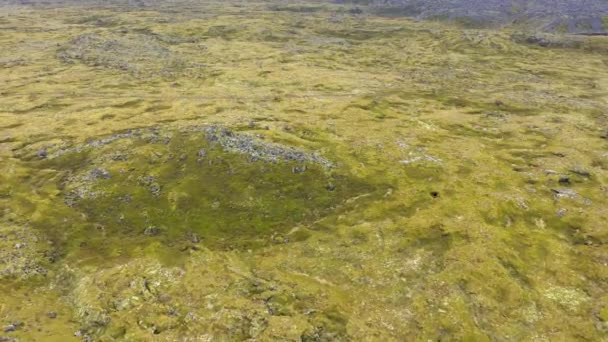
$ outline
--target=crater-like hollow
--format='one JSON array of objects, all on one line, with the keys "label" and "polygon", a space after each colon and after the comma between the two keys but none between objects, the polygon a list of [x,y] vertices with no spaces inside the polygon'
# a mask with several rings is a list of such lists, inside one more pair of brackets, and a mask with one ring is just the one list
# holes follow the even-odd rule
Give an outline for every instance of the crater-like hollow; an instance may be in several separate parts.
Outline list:
[{"label": "crater-like hollow", "polygon": [[[63,174],[59,183],[63,208],[43,226],[47,233],[61,237],[68,246],[102,255],[124,254],[126,250],[156,244],[182,249],[197,248],[250,250],[273,244],[304,240],[310,235],[309,227],[322,218],[343,211],[349,198],[375,192],[376,186],[352,175],[339,163],[312,151],[269,142],[267,138],[247,133],[237,133],[221,127],[208,126],[194,129],[167,131],[156,129],[135,130],[91,141],[81,146],[45,151],[39,162],[41,166],[58,170]],[[56,216],[66,212],[78,218],[72,220]]]}]

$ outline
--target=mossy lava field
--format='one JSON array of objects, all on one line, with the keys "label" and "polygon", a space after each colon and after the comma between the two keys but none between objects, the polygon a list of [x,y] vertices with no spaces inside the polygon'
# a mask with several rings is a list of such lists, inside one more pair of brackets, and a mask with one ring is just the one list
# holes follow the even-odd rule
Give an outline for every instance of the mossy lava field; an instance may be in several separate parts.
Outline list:
[{"label": "mossy lava field", "polygon": [[0,6],[0,341],[576,341],[605,341],[608,331],[608,37],[531,32],[514,26],[497,29],[474,27],[458,21],[420,20],[374,11],[372,7],[330,3],[143,1],[126,4],[103,2]]}]

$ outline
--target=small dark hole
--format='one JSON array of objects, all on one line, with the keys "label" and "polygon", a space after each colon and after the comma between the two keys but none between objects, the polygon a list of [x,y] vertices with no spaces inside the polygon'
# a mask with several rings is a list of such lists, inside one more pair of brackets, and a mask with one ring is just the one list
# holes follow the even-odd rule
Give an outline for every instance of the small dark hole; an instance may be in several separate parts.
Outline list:
[{"label": "small dark hole", "polygon": [[439,192],[435,191],[433,191],[430,193],[433,198],[435,198],[439,197]]}]

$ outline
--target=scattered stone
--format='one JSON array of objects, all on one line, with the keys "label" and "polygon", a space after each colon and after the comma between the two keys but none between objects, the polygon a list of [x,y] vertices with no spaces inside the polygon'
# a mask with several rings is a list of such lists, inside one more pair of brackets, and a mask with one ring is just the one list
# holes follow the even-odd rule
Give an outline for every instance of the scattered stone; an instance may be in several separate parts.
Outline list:
[{"label": "scattered stone", "polygon": [[554,196],[556,199],[563,198],[576,198],[578,195],[574,190],[570,189],[551,189],[551,190],[554,194]]},{"label": "scattered stone", "polygon": [[51,159],[61,156],[68,153],[77,153],[89,148],[98,148],[109,144],[117,140],[126,139],[136,137],[141,137],[143,130],[129,130],[124,133],[120,133],[114,134],[108,137],[103,138],[90,141],[82,145],[77,145],[79,146],[65,148],[57,150],[52,153],[48,153],[46,148],[42,151],[44,151],[45,158],[47,157]]},{"label": "scattered stone", "polygon": [[570,169],[570,173],[571,172],[580,176],[585,177],[590,177],[591,175],[591,173],[581,168],[577,167]]},{"label": "scattered stone", "polygon": [[147,138],[147,142],[151,144],[162,144],[166,145],[170,143],[171,139],[170,137],[166,136],[160,136],[159,132],[155,131],[153,131],[151,136]]},{"label": "scattered stone", "polygon": [[560,177],[558,181],[561,184],[566,185],[570,184],[570,178],[568,177]]},{"label": "scattered stone", "polygon": [[92,180],[97,179],[107,179],[111,178],[111,174],[106,170],[102,168],[94,168],[90,173],[90,177]]},{"label": "scattered stone", "polygon": [[145,33],[126,32],[122,34],[109,37],[94,33],[88,33],[79,35],[63,46],[57,54],[57,58],[63,62],[69,64],[80,62],[86,65],[107,68],[130,73],[136,77],[146,77],[156,75],[173,78],[180,75],[189,76],[201,75],[197,72],[203,65],[199,63],[191,63],[168,46],[175,44],[175,38]]},{"label": "scattered stone", "polygon": [[561,218],[561,217],[565,216],[565,215],[567,211],[567,209],[563,208],[561,208],[557,210],[556,215]]},{"label": "scattered stone", "polygon": [[329,191],[334,191],[336,188],[337,187],[333,184],[329,184],[324,188]]},{"label": "scattered stone", "polygon": [[149,176],[140,177],[138,180],[141,185],[149,185],[155,182],[156,182],[156,178],[154,176],[148,175]]},{"label": "scattered stone", "polygon": [[42,159],[46,159],[48,156],[48,154],[46,148],[45,148],[38,151],[37,156]]},{"label": "scattered stone", "polygon": [[172,298],[169,294],[165,293],[160,293],[157,298],[158,302],[165,304],[169,304],[171,302]]},{"label": "scattered stone", "polygon": [[435,163],[441,163],[442,161],[441,159],[430,155],[421,155],[423,156],[418,156],[403,160],[400,161],[401,164],[405,164],[406,165],[421,161],[427,161]]},{"label": "scattered stone", "polygon": [[149,186],[150,193],[151,191],[154,196],[159,196],[161,191],[160,185],[156,184],[153,184]]},{"label": "scattered stone", "polygon": [[[334,165],[328,160],[315,153],[310,153],[291,147],[260,141],[263,138],[257,138],[251,135],[245,134],[237,134],[221,126],[198,126],[185,129],[184,132],[204,132],[208,141],[220,144],[222,148],[228,152],[235,152],[249,155],[252,160],[258,160],[270,162],[278,162],[278,160],[314,163],[326,168],[330,168]],[[108,137],[90,141],[82,145],[60,149],[48,154],[48,158],[55,158],[68,153],[77,153],[90,148],[98,148],[109,144],[117,140],[133,138],[153,142],[169,143],[170,137],[161,137],[157,129],[153,128],[151,129],[134,129],[121,133],[114,134]],[[180,160],[184,160],[188,157],[181,155]],[[269,130],[270,126],[265,126],[264,129]],[[47,156],[46,148],[44,156]]]},{"label": "scattered stone", "polygon": [[161,232],[159,228],[155,226],[149,226],[143,231],[144,235],[151,236],[155,236],[159,234]]},{"label": "scattered stone", "polygon": [[214,126],[210,126],[202,129],[206,134],[208,141],[219,144],[225,150],[229,152],[235,152],[248,155],[253,160],[258,160],[270,162],[278,162],[279,160],[288,161],[294,161],[300,163],[314,163],[330,169],[333,166],[331,162],[315,153],[309,153],[290,147],[264,142],[251,135],[245,134],[236,134],[222,127]]},{"label": "scattered stone", "polygon": [[64,201],[65,204],[70,207],[74,207],[80,200],[88,198],[95,198],[97,194],[94,192],[89,189],[91,188],[85,187],[80,187],[71,191],[65,196]]},{"label": "scattered stone", "polygon": [[113,161],[126,161],[128,158],[126,154],[120,153],[115,153],[111,155],[110,158]]},{"label": "scattered stone", "polygon": [[130,203],[132,200],[132,196],[129,194],[125,194],[127,195],[120,196],[117,198],[121,201],[126,203]]},{"label": "scattered stone", "polygon": [[294,166],[292,169],[292,173],[297,174],[302,173],[307,170],[306,165],[301,165],[303,166]]},{"label": "scattered stone", "polygon": [[10,324],[4,327],[4,332],[13,332],[17,330],[24,325],[23,322],[19,321],[15,321]]},{"label": "scattered stone", "polygon": [[549,299],[553,300],[562,305],[570,309],[574,310],[581,304],[589,300],[588,295],[583,291],[577,288],[555,286],[550,288],[549,288],[544,292],[544,296]]},{"label": "scattered stone", "polygon": [[197,153],[197,162],[200,163],[201,163],[207,154],[207,151],[204,149],[200,149]]},{"label": "scattered stone", "polygon": [[47,313],[47,317],[51,319],[53,319],[57,318],[57,313],[53,311],[51,311]]},{"label": "scattered stone", "polygon": [[253,120],[249,122],[248,126],[250,129],[254,129],[256,126],[255,120],[254,122]]},{"label": "scattered stone", "polygon": [[484,114],[484,117],[489,118],[493,118],[497,119],[504,120],[506,119],[506,115],[504,113],[496,112],[488,112]]},{"label": "scattered stone", "polygon": [[143,186],[147,186],[150,191],[155,196],[159,196],[161,191],[161,189],[160,185],[156,182],[156,178],[154,176],[148,175],[149,176],[139,177],[138,179],[138,183]]},{"label": "scattered stone", "polygon": [[529,35],[522,33],[517,33],[512,35],[511,39],[517,43],[521,43],[540,46],[540,47],[551,48],[579,48],[583,45],[583,41],[580,39],[576,39],[569,37],[558,35],[540,34],[540,33]]},{"label": "scattered stone", "polygon": [[[50,253],[53,249],[41,244],[42,237],[30,228],[25,226],[7,225],[6,226],[0,225],[0,281],[6,277],[25,279],[39,275],[45,275],[48,271],[41,266],[45,263],[44,253]],[[11,322],[18,327],[21,323],[19,322]]]},{"label": "scattered stone", "polygon": [[190,242],[196,244],[200,242],[200,238],[198,234],[191,232],[187,234],[189,236],[187,236]]},{"label": "scattered stone", "polygon": [[608,129],[606,129],[601,135],[600,133],[600,138],[607,139],[608,139]]}]

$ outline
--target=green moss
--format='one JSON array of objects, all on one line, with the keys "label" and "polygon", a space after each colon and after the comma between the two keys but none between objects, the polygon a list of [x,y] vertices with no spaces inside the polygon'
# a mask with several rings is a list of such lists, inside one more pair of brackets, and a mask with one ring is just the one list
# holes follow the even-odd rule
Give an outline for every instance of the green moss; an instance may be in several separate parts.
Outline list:
[{"label": "green moss", "polygon": [[608,322],[608,306],[604,307],[600,310],[600,317],[604,322]]},{"label": "green moss", "polygon": [[[84,214],[86,219],[78,229],[74,227],[74,233],[63,238],[71,249],[90,256],[97,254],[102,257],[124,253],[157,241],[179,250],[194,248],[198,245],[216,249],[255,249],[270,243],[305,240],[308,235],[304,230],[288,238],[278,238],[278,233],[282,236],[297,225],[306,225],[326,215],[336,212],[341,203],[351,197],[374,190],[373,186],[350,176],[324,170],[322,166],[292,162],[277,162],[251,161],[249,156],[224,151],[219,145],[213,145],[200,133],[173,133],[155,144],[139,140],[106,146],[100,151],[69,153],[43,164],[46,168],[52,166],[60,172],[69,171],[76,174],[63,185],[62,196],[76,196],[73,202],[74,208]],[[60,224],[53,226],[53,215],[51,211],[41,224],[47,233],[56,237],[64,234]],[[90,173],[101,168],[108,174],[107,178],[93,178]]]}]

